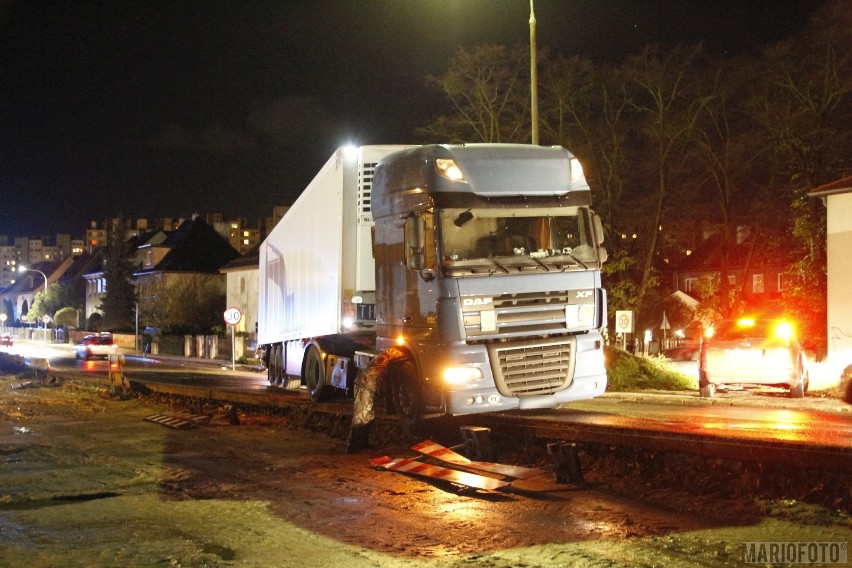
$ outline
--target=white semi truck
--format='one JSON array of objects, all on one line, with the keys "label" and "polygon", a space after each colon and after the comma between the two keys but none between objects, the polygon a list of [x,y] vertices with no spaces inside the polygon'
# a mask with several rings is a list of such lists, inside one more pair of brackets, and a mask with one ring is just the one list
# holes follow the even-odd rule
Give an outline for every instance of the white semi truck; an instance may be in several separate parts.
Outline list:
[{"label": "white semi truck", "polygon": [[351,393],[356,374],[377,354],[394,345],[405,352],[406,360],[389,374],[390,398],[404,427],[413,432],[426,415],[454,415],[515,409],[546,408],[603,394],[607,385],[601,331],[606,321],[606,293],[602,287],[600,267],[606,258],[600,219],[592,213],[590,191],[578,160],[563,148],[505,144],[454,145],[341,147],[332,156],[261,245],[259,264],[259,308],[258,341],[266,350],[269,383],[287,388],[306,387],[312,399],[319,402],[334,392]]}]

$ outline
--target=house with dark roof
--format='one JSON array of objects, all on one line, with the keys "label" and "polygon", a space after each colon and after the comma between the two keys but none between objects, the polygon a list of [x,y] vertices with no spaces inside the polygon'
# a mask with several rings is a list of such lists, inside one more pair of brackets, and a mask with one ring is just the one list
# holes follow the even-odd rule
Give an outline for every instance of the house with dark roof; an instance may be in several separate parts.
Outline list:
[{"label": "house with dark roof", "polygon": [[[225,293],[225,276],[219,273],[219,268],[239,256],[238,252],[218,233],[200,217],[185,221],[174,231],[155,230],[132,237],[128,243],[131,247],[131,256],[135,269],[132,278],[140,302],[154,298],[175,283],[197,281],[212,282]],[[98,312],[106,291],[106,284],[102,269],[87,274],[86,317]],[[104,249],[100,249],[99,254],[104,255]]]},{"label": "house with dark roof", "polygon": [[[106,281],[103,271],[103,267],[105,260],[106,248],[101,246],[94,249],[90,256],[88,264],[88,269],[85,273],[84,314],[86,322],[94,313],[101,313],[100,307],[106,292]],[[164,242],[167,236],[166,231],[156,230],[132,235],[127,241],[128,247],[132,251],[131,261],[134,266],[142,266],[143,254],[140,250],[146,245]]]},{"label": "house with dark roof", "polygon": [[4,290],[0,291],[0,302],[2,302],[2,312],[7,315],[7,326],[19,321],[25,321],[36,294],[45,290],[46,286],[60,280],[73,262],[73,258],[68,258],[61,261],[46,261],[32,265],[30,270],[20,273],[14,282]]},{"label": "house with dark roof", "polygon": [[[774,259],[754,253],[751,237],[747,229],[741,228],[736,242],[729,244],[727,259],[728,285],[732,289],[742,289],[744,304],[754,306],[767,306],[773,301],[778,299],[784,286],[784,275],[788,267]],[[672,285],[674,290],[683,292],[697,299],[701,286],[709,280],[718,279],[722,273],[723,255],[723,244],[721,235],[715,233],[710,236],[671,270]]]},{"label": "house with dark roof", "polygon": [[[165,233],[164,237],[156,236],[137,247],[134,258],[142,261],[132,277],[140,303],[153,300],[160,294],[174,286],[202,283],[206,286],[215,285],[224,296],[226,289],[226,277],[218,269],[240,256],[239,254],[215,229],[199,217],[183,222],[176,230]],[[226,307],[222,305],[222,313]]]}]

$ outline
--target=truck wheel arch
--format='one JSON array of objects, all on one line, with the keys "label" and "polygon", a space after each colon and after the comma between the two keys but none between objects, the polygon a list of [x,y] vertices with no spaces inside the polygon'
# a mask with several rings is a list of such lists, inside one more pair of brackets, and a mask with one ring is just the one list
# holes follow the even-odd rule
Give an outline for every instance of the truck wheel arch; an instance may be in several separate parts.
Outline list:
[{"label": "truck wheel arch", "polygon": [[389,367],[387,379],[389,383],[391,399],[400,424],[405,432],[412,436],[422,436],[424,428],[425,403],[423,386],[420,380],[420,375],[415,358],[409,353],[405,353],[405,356],[396,361]]}]

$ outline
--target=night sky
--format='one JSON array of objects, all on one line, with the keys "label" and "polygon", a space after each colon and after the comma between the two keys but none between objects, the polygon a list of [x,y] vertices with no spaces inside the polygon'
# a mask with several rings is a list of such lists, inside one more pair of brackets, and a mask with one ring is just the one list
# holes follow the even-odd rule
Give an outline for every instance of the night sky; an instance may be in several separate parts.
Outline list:
[{"label": "night sky", "polygon": [[[64,232],[80,238],[91,221],[123,214],[128,217],[185,217],[195,213],[223,212],[226,217],[247,217],[251,223],[270,214],[273,205],[293,199],[338,145],[345,143],[413,143],[413,130],[444,109],[442,95],[426,87],[426,75],[443,73],[456,49],[488,43],[529,45],[528,0],[416,0],[138,1],[0,1],[0,235],[33,237]],[[712,49],[733,54],[752,49],[799,31],[820,3],[808,0],[702,0],[535,0],[538,47],[615,63],[649,43],[703,42]]]}]

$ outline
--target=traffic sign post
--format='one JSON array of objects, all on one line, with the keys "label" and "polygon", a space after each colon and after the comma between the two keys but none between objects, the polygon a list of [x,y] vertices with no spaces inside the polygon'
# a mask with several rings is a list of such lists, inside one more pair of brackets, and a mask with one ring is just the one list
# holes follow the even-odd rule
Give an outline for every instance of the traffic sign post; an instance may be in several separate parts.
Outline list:
[{"label": "traffic sign post", "polygon": [[622,339],[622,349],[626,351],[627,334],[632,334],[634,331],[633,310],[617,310],[615,320],[616,334],[620,334]]},{"label": "traffic sign post", "polygon": [[663,319],[660,328],[662,331],[662,337],[661,354],[666,348],[667,332],[670,328],[670,325],[667,319],[665,311],[663,313]]},{"label": "traffic sign post", "polygon": [[224,313],[224,322],[231,327],[232,337],[232,344],[231,348],[232,354],[232,370],[235,370],[235,328],[240,322],[242,318],[242,314],[238,307],[229,307]]}]

